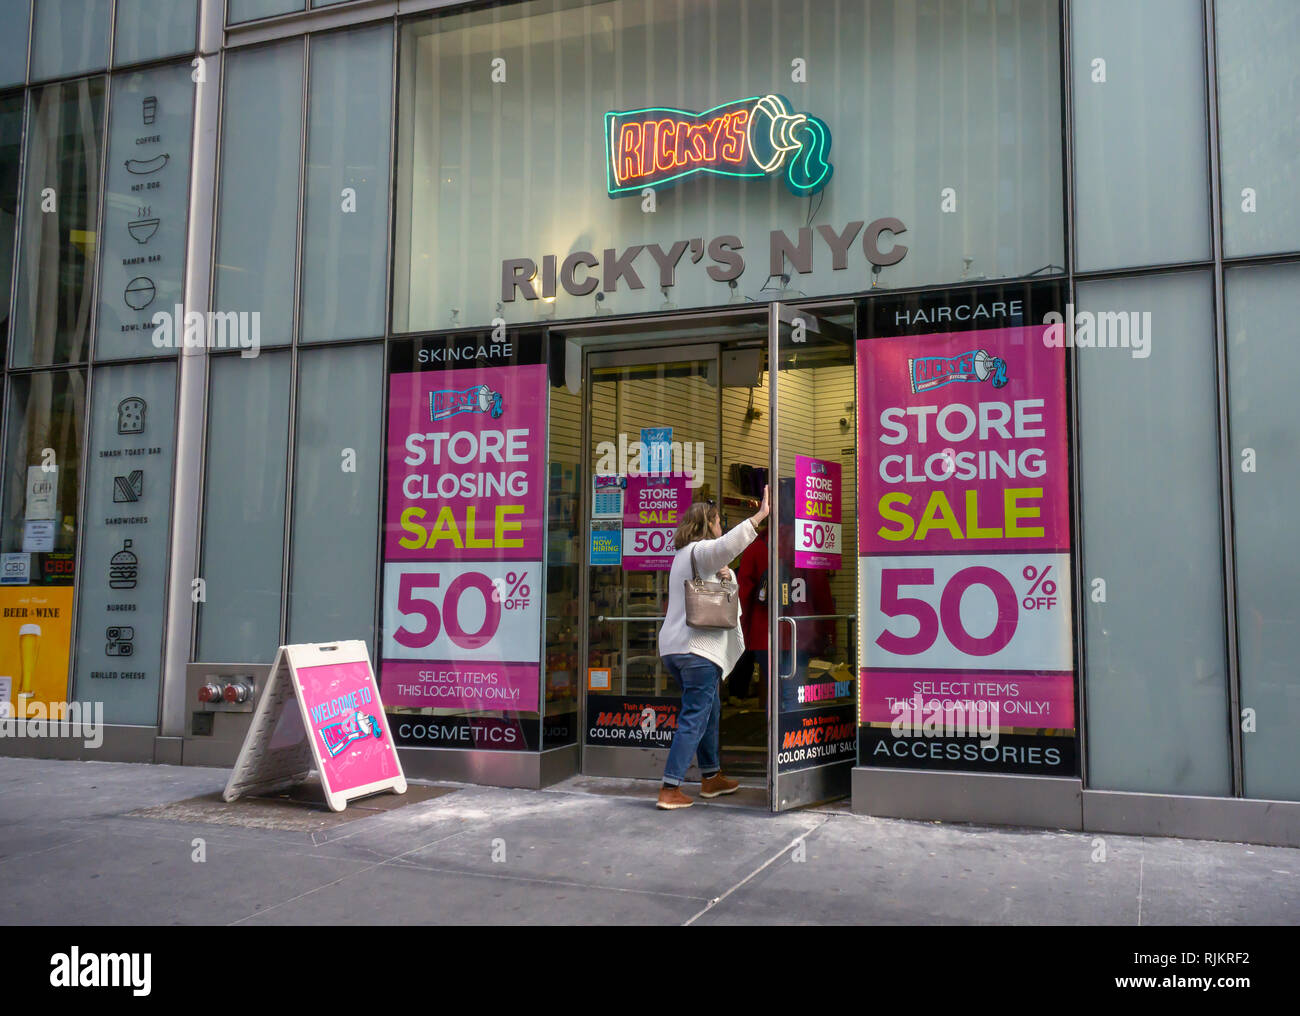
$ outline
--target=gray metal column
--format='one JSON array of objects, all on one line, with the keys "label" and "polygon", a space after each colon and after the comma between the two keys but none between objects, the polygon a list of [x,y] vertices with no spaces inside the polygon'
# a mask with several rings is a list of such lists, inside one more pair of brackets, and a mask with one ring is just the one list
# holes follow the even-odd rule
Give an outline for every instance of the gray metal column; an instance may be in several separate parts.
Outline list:
[{"label": "gray metal column", "polygon": [[[199,537],[207,361],[206,347],[182,348],[179,359],[175,481],[173,500],[164,656],[161,731],[162,738],[182,738],[185,726],[186,666],[189,662],[195,614],[191,586],[198,573]],[[186,311],[206,312],[210,306],[221,79],[224,7],[222,0],[200,0],[199,42],[202,80],[196,82],[189,202],[189,225],[183,300]],[[158,761],[179,762],[179,751],[171,752],[170,744]]]}]

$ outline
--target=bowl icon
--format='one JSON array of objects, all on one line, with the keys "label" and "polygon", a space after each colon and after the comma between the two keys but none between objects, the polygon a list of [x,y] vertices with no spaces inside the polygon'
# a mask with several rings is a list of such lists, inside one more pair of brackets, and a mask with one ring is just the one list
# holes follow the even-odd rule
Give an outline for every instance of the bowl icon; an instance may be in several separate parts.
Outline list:
[{"label": "bowl icon", "polygon": [[154,301],[156,293],[155,285],[152,280],[142,275],[131,280],[125,289],[123,298],[127,305],[135,310],[142,310]]},{"label": "bowl icon", "polygon": [[128,232],[139,244],[145,244],[156,232],[159,227],[160,219],[156,218],[148,218],[130,221],[127,225]]}]

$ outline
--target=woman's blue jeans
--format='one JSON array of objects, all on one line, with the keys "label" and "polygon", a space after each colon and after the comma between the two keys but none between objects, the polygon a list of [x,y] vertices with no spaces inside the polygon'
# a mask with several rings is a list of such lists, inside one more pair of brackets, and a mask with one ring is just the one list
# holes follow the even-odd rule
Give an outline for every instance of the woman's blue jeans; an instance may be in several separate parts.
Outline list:
[{"label": "woman's blue jeans", "polygon": [[697,654],[669,654],[663,657],[667,669],[682,689],[682,698],[677,727],[670,747],[663,780],[666,785],[677,786],[682,783],[693,757],[697,755],[701,773],[710,774],[720,771],[719,746],[720,705],[719,692],[721,672],[717,665]]}]

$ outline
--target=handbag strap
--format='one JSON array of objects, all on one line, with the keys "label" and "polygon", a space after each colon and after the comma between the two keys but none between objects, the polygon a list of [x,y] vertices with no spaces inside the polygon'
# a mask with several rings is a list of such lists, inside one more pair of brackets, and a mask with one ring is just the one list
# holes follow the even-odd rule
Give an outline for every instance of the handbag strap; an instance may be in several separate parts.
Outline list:
[{"label": "handbag strap", "polygon": [[[691,552],[692,580],[696,583],[702,582],[701,581],[696,562],[694,545],[692,545]],[[716,578],[720,581],[729,581],[724,569],[718,572]]]}]

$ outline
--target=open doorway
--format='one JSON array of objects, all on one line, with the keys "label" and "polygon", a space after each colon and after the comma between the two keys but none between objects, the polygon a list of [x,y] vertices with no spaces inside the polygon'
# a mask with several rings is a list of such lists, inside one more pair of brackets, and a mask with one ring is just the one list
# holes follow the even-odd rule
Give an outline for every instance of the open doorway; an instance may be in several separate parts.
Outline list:
[{"label": "open doorway", "polygon": [[[681,694],[657,653],[658,629],[667,608],[667,581],[677,516],[695,501],[716,501],[727,529],[755,512],[769,474],[770,434],[768,429],[765,334],[756,334],[717,342],[589,353],[584,373],[591,483],[586,501],[587,563],[586,710],[584,772],[599,775],[659,777],[675,725]],[[751,652],[722,683],[721,739],[724,771],[765,787],[769,745],[767,699]],[[761,550],[755,547],[742,595],[752,600],[765,573]],[[732,562],[739,575],[742,561]]]},{"label": "open doorway", "polygon": [[[849,329],[836,340],[812,334],[793,351],[782,350],[776,379],[769,367],[774,347],[769,323],[741,327],[615,337],[585,347],[582,364],[582,525],[584,548],[578,608],[582,623],[579,678],[581,766],[584,775],[660,779],[680,708],[680,691],[658,655],[658,631],[667,608],[673,537],[680,513],[697,500],[716,501],[726,531],[756,511],[765,485],[770,485],[774,520],[732,565],[740,581],[746,654],[722,683],[720,735],[723,770],[754,791],[754,802],[784,809],[847,792],[840,768],[851,759],[855,677],[857,576],[854,537],[855,446],[853,351]],[[809,520],[807,491],[815,482],[834,489],[834,519]],[[821,553],[796,552],[795,542],[814,538]],[[832,759],[837,763],[833,782],[819,771]]]}]

